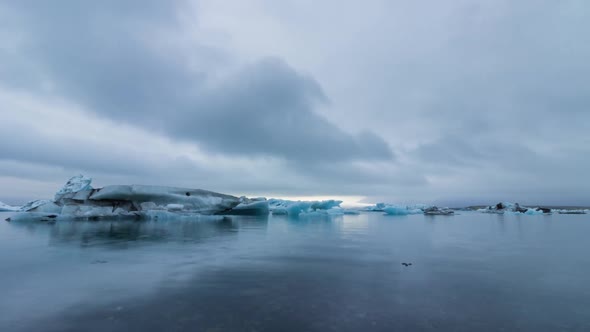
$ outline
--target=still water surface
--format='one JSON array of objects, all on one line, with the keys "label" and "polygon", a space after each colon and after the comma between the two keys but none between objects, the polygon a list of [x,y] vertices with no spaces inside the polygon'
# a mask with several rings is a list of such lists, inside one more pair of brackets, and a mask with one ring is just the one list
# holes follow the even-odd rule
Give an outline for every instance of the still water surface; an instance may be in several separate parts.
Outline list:
[{"label": "still water surface", "polygon": [[[132,222],[59,222],[53,225],[3,222],[9,213],[0,214],[0,331],[394,331],[590,331],[590,219],[587,215],[505,216],[469,213],[453,216],[386,216],[376,213],[327,218],[246,217],[202,218],[186,221]],[[401,262],[413,263],[406,268]]]}]

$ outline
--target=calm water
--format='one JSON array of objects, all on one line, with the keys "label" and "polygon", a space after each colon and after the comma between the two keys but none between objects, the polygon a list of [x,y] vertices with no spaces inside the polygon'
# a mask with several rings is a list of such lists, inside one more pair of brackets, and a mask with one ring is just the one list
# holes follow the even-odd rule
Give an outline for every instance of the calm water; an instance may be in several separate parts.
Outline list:
[{"label": "calm water", "polygon": [[[400,217],[371,214],[330,218],[202,218],[189,221],[129,223],[92,222],[45,224],[21,224],[0,222],[0,331],[405,331],[590,331],[590,219],[588,215],[504,216],[467,213],[451,217],[428,217],[420,215]],[[403,267],[401,262],[411,262],[413,266]],[[2,220],[11,214],[0,213]]]}]

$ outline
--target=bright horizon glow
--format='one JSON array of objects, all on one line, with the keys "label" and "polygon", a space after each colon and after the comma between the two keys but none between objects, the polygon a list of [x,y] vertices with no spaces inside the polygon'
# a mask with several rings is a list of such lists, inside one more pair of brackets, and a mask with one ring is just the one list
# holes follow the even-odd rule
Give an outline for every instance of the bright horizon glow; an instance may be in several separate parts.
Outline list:
[{"label": "bright horizon glow", "polygon": [[298,201],[315,201],[334,200],[338,200],[342,201],[341,207],[345,208],[349,208],[369,206],[374,205],[360,202],[367,197],[361,196],[337,196],[339,195],[331,196],[327,196],[321,195],[315,196],[311,196],[288,196],[268,197],[266,198],[271,198],[287,200]]}]

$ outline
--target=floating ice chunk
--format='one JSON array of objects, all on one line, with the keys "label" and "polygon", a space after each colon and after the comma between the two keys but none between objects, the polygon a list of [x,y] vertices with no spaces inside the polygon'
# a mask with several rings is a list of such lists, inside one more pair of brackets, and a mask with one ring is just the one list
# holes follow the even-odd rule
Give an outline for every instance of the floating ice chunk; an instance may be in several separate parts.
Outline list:
[{"label": "floating ice chunk", "polygon": [[501,202],[494,205],[492,205],[482,209],[477,210],[478,212],[485,213],[489,213],[502,214],[506,213],[517,214],[534,215],[545,214],[549,214],[553,211],[549,208],[539,207],[534,208],[522,206],[519,203]]},{"label": "floating ice chunk", "polygon": [[335,208],[339,208],[342,201],[336,200],[312,201],[296,201],[276,199],[270,199],[268,202],[270,211],[275,215],[284,215],[297,216],[301,214],[308,214],[312,212],[317,212],[327,214],[327,211]]},{"label": "floating ice chunk", "polygon": [[8,212],[17,211],[21,208],[19,207],[11,206],[6,204],[2,202],[0,202],[0,212]]},{"label": "floating ice chunk", "polygon": [[529,215],[542,215],[543,213],[543,211],[542,210],[538,210],[529,208],[528,210],[524,212],[524,214]]},{"label": "floating ice chunk", "polygon": [[441,208],[434,206],[433,207],[429,207],[424,210],[424,214],[427,215],[453,215],[455,211],[448,208]]},{"label": "floating ice chunk", "polygon": [[386,214],[395,215],[420,214],[424,212],[427,209],[432,207],[432,205],[423,204],[405,205],[389,204],[380,202],[374,205],[370,206],[364,208],[365,211],[378,212],[385,212]]},{"label": "floating ice chunk", "polygon": [[92,189],[91,185],[92,179],[80,174],[70,178],[62,188],[56,192],[54,201],[57,201],[63,197],[64,195],[72,193],[76,193],[80,191]]},{"label": "floating ice chunk", "polygon": [[386,214],[391,215],[408,215],[408,209],[404,206],[386,206],[388,207],[384,207],[383,210]]},{"label": "floating ice chunk", "polygon": [[380,202],[372,206],[365,207],[363,211],[378,212],[384,212],[389,215],[399,215],[420,214],[424,213],[425,210],[432,207],[431,205],[421,204],[407,205],[389,204]]},{"label": "floating ice chunk", "polygon": [[562,214],[586,214],[590,211],[589,210],[579,209],[559,209],[561,210],[556,210],[557,213]]},{"label": "floating ice chunk", "polygon": [[383,212],[387,205],[386,204],[381,202],[382,203],[377,203],[373,206],[369,206],[365,208],[365,211],[382,212]]},{"label": "floating ice chunk", "polygon": [[384,208],[384,212],[389,215],[402,215],[417,214],[421,214],[424,212],[420,209],[410,209],[406,206],[396,206],[390,205],[392,206],[387,206]]}]

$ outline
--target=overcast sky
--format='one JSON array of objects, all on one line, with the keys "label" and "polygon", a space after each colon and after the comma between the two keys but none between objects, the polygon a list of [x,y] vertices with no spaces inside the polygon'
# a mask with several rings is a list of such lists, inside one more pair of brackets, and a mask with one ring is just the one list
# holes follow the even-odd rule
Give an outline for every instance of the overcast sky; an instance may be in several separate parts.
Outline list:
[{"label": "overcast sky", "polygon": [[80,173],[93,177],[95,186],[132,183],[183,186],[251,196],[354,196],[367,202],[463,204],[493,203],[500,200],[548,204],[590,204],[590,3],[586,0],[492,0],[406,1],[218,0],[172,1],[150,0],[57,1],[0,0],[0,201],[14,204],[37,198],[49,198],[70,176]]}]

